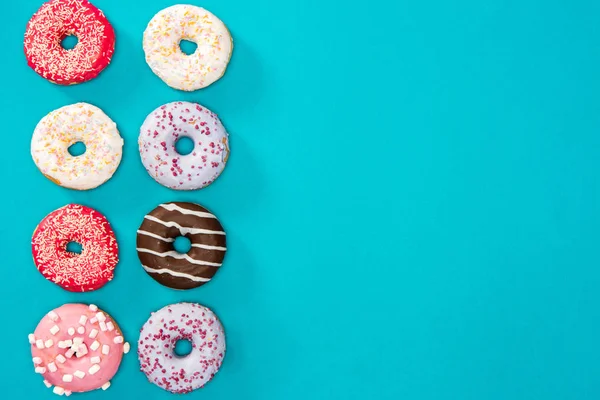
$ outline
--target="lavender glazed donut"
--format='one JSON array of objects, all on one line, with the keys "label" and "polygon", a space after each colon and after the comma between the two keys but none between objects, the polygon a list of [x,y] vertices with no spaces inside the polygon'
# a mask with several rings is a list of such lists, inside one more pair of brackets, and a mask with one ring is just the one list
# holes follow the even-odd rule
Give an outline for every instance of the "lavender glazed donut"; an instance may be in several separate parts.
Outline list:
[{"label": "lavender glazed donut", "polygon": [[[217,115],[199,104],[187,102],[173,102],[164,105],[153,111],[146,119],[141,128],[138,142],[142,163],[150,175],[162,185],[175,190],[194,190],[206,187],[216,180],[224,170],[230,153],[229,146],[228,134]],[[194,142],[194,150],[189,155],[182,155],[178,153],[175,146],[177,141],[183,137],[188,137]]]}]

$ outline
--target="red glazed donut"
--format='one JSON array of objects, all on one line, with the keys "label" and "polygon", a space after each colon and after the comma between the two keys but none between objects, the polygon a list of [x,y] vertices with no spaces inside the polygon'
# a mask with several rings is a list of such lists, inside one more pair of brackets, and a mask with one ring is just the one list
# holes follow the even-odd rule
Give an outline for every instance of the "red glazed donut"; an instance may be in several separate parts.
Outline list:
[{"label": "red glazed donut", "polygon": [[[43,4],[30,20],[25,33],[24,48],[29,66],[46,79],[56,84],[65,85],[77,84],[93,79],[109,64],[114,51],[115,35],[113,28],[101,11],[86,0],[52,0]],[[70,35],[78,37],[78,44],[71,50],[64,49],[61,45],[61,40]]]},{"label": "red glazed donut", "polygon": [[[35,264],[38,269],[47,279],[72,292],[83,292],[97,290],[113,279],[115,267],[118,261],[118,249],[115,235],[106,218],[97,211],[85,206],[74,204],[70,204],[52,212],[42,220],[34,232],[32,240],[32,251]],[[81,254],[68,252],[66,248],[69,242],[76,242],[81,244],[82,248]]]}]

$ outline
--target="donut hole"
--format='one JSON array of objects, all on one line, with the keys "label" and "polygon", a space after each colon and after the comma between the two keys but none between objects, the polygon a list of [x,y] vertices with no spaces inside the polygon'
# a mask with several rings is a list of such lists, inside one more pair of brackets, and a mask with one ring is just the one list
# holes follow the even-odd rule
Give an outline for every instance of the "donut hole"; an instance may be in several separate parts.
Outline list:
[{"label": "donut hole", "polygon": [[174,354],[179,357],[184,357],[189,355],[192,351],[192,343],[190,340],[186,339],[180,339],[175,343],[174,350]]},{"label": "donut hole", "polygon": [[78,38],[74,35],[68,34],[70,35],[65,35],[61,40],[61,45],[63,49],[67,50],[71,50],[75,48],[78,43]]},{"label": "donut hole", "polygon": [[183,39],[179,42],[179,46],[182,52],[187,55],[191,55],[195,53],[197,49],[198,45],[195,42],[184,39]]},{"label": "donut hole", "polygon": [[66,247],[66,251],[70,253],[77,254],[81,254],[82,250],[82,246],[81,243],[71,241],[67,243]]},{"label": "donut hole", "polygon": [[189,252],[191,248],[191,242],[189,238],[182,236],[180,236],[176,238],[173,244],[174,249],[179,253],[184,254],[185,254]]},{"label": "donut hole", "polygon": [[193,151],[194,147],[194,141],[189,137],[183,136],[178,139],[175,143],[175,148],[178,154],[183,155],[187,155],[191,153]]},{"label": "donut hole", "polygon": [[68,151],[70,155],[75,157],[83,155],[86,151],[86,147],[84,143],[82,142],[77,142],[68,147]]}]

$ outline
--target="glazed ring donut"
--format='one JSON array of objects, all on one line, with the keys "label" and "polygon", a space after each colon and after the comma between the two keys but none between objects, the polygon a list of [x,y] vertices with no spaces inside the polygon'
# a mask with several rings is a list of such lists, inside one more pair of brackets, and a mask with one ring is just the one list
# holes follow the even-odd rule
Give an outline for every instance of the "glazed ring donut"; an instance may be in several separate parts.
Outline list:
[{"label": "glazed ring donut", "polygon": [[[47,279],[55,283],[70,292],[85,292],[97,290],[113,279],[115,266],[118,262],[118,248],[114,233],[107,219],[97,211],[85,206],[74,204],[70,204],[52,212],[43,219],[35,230],[32,239],[32,251],[35,264],[40,273]],[[69,242],[76,242],[82,245],[81,254],[67,252],[66,247]]]},{"label": "glazed ring donut", "polygon": [[47,314],[39,323],[34,333],[29,335],[35,372],[41,374],[44,379],[44,384],[49,388],[54,387],[53,392],[59,395],[86,392],[102,388],[105,391],[110,385],[110,381],[118,371],[123,355],[129,352],[131,346],[124,341],[123,334],[114,320],[95,305],[75,304],[65,304]]},{"label": "glazed ring donut", "polygon": [[[45,176],[56,184],[72,189],[85,190],[96,188],[111,178],[119,166],[122,156],[122,149],[124,142],[120,135],[114,122],[100,109],[87,103],[79,103],[66,106],[51,112],[38,123],[33,134],[31,144],[31,154],[36,165]],[[69,146],[78,142],[83,142],[86,147],[85,153],[79,156],[71,156],[68,151]]]},{"label": "glazed ring donut", "polygon": [[[204,208],[194,203],[180,202],[173,202],[160,205],[144,217],[144,221],[137,232],[137,250],[140,261],[143,267],[150,276],[158,282],[168,287],[181,290],[194,288],[209,282],[216,273],[224,260],[226,249],[226,235],[221,224],[215,216]],[[182,254],[175,251],[173,244],[178,236],[184,236],[190,239],[191,247],[187,254]]]},{"label": "glazed ring donut", "polygon": [[[233,47],[232,39],[228,30],[221,20],[205,9],[191,5],[175,5],[159,11],[149,23],[144,33],[143,44],[146,60],[152,71],[168,85],[173,88],[185,91],[193,91],[207,87],[218,80],[224,75],[232,53]],[[188,55],[182,52],[179,45],[181,40],[189,40],[195,42],[198,47],[194,54]]]},{"label": "glazed ring donut", "polygon": [[[140,130],[139,141],[139,149],[143,165],[151,176],[162,185],[177,190],[194,190],[203,188],[209,185],[217,179],[223,171],[229,158],[229,145],[228,134],[220,120],[214,113],[199,104],[187,102],[174,102],[163,105],[152,112],[145,120]],[[194,148],[191,154],[184,155],[178,154],[175,145],[181,137],[188,137],[194,142]]]},{"label": "glazed ring donut", "polygon": [[[43,4],[30,20],[27,26],[24,41],[24,49],[29,66],[38,74],[51,82],[62,85],[78,84],[95,78],[102,70],[108,66],[114,53],[115,35],[113,28],[102,12],[86,0],[52,0]],[[78,38],[78,44],[71,50],[64,49],[61,45],[62,39],[72,34]]]},{"label": "glazed ring donut", "polygon": [[[210,309],[198,304],[190,303],[180,303],[169,305],[154,313],[141,329],[140,338],[138,344],[138,353],[141,369],[152,383],[170,392],[182,394],[191,392],[202,387],[212,379],[221,367],[225,354],[226,346],[223,326],[217,317]],[[180,357],[174,353],[175,345],[180,340],[189,340],[192,344],[192,351],[188,356]]]}]

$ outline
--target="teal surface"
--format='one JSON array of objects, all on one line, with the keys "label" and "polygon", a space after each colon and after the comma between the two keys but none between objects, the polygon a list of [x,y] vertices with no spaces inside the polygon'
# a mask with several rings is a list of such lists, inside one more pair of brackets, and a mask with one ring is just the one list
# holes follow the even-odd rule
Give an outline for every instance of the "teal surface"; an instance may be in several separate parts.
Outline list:
[{"label": "teal surface", "polygon": [[[27,67],[22,49],[24,26],[41,2],[26,0],[3,3],[3,39],[1,112],[4,147],[1,177],[5,191],[0,198],[3,277],[0,288],[3,317],[2,398],[54,399],[33,370],[26,336],[47,311],[66,302],[95,302],[115,317],[133,344],[149,313],[175,301],[195,301],[213,308],[226,327],[228,350],[222,370],[211,383],[188,398],[209,399],[413,399],[417,400],[596,399],[600,398],[600,258],[599,253],[600,205],[600,3],[594,1],[522,0],[459,1],[208,0],[198,3],[218,15],[230,28],[236,44],[225,78],[205,90],[187,94],[167,88],[146,66],[141,43],[144,26],[157,11],[174,3],[167,0],[96,0],[117,30],[117,48],[112,64],[94,81],[74,87],[59,87],[46,82]],[[174,192],[155,183],[143,169],[137,150],[137,133],[146,115],[159,105],[176,100],[198,101],[219,114],[231,135],[231,159],[223,175],[210,188],[190,193]],[[156,284],[140,267],[135,250],[136,230],[145,214],[159,203],[172,200],[195,201],[217,213],[228,233],[229,254],[214,281],[197,290],[177,292]],[[95,191],[77,192],[58,187],[40,175],[29,154],[30,137],[36,124],[48,111],[79,101],[94,103],[116,121],[125,140],[124,159],[114,178]],[[105,213],[115,228],[121,252],[115,280],[98,292],[71,295],[44,279],[33,266],[29,244],[34,227],[47,213],[70,202],[85,204]],[[109,391],[76,396],[82,399],[168,399],[173,397],[145,380],[134,351],[127,356]]]}]

